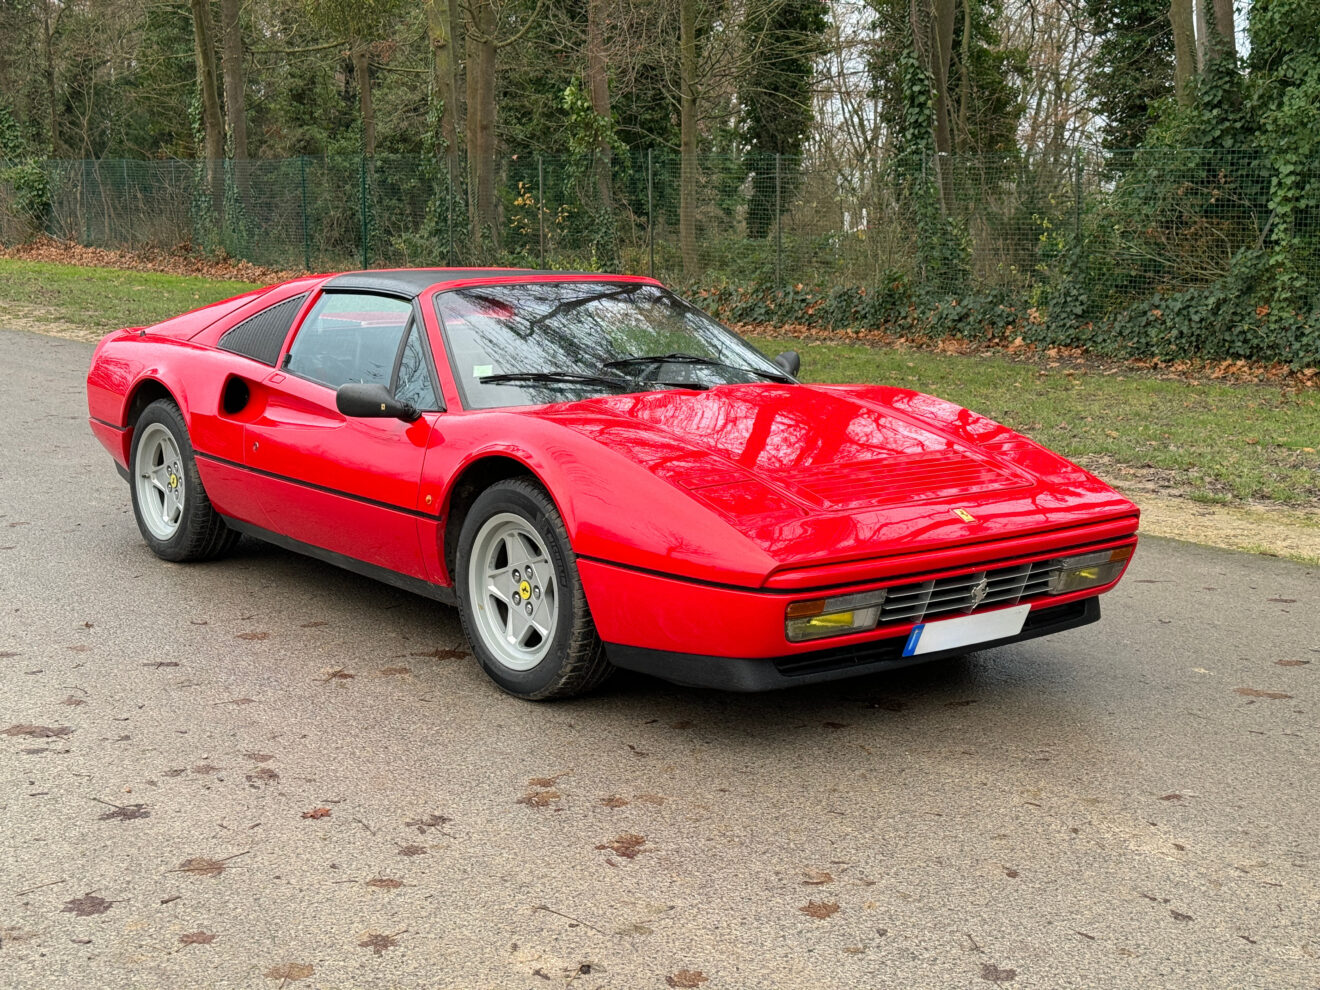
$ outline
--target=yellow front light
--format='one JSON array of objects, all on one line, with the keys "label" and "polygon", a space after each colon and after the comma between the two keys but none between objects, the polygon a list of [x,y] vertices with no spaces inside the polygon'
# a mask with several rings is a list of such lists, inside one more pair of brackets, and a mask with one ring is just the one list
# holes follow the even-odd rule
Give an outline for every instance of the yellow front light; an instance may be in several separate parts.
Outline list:
[{"label": "yellow front light", "polygon": [[805,620],[805,625],[812,628],[831,629],[848,628],[854,624],[855,612],[850,611],[818,616]]},{"label": "yellow front light", "polygon": [[1049,593],[1058,595],[1104,585],[1117,579],[1133,552],[1133,546],[1127,546],[1061,559],[1058,570],[1053,573],[1050,580]]},{"label": "yellow front light", "polygon": [[884,594],[883,590],[793,603],[786,608],[785,635],[790,642],[799,642],[873,629],[878,621]]}]

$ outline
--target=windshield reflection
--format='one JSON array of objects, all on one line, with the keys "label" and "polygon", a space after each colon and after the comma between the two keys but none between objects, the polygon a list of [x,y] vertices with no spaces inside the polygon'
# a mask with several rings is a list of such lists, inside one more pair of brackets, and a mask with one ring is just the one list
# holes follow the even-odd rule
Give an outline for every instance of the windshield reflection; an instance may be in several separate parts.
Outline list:
[{"label": "windshield reflection", "polygon": [[[589,382],[519,380],[481,381],[495,376],[547,374],[597,376],[621,380],[629,391],[643,391],[671,386],[703,388],[783,377],[783,371],[749,344],[669,292],[652,284],[597,282],[529,282],[466,288],[437,294],[434,299],[445,337],[447,354],[466,409],[489,408],[572,401],[618,390]],[[715,363],[688,360],[631,361],[627,359],[662,355],[683,355]]]}]

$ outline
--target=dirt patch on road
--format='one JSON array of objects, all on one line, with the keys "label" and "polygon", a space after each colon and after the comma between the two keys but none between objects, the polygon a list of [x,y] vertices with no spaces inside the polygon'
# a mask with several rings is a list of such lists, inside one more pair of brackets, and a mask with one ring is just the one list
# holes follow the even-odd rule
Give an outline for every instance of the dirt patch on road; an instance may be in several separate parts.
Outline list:
[{"label": "dirt patch on road", "polygon": [[96,342],[110,330],[102,326],[92,327],[67,322],[58,309],[4,301],[0,306],[0,327],[43,334],[60,338],[91,342]]},{"label": "dirt patch on road", "polygon": [[1240,506],[1202,504],[1186,499],[1150,495],[1128,491],[1129,496],[1138,502],[1142,510],[1141,532],[1146,535],[1165,537],[1227,549],[1296,559],[1307,563],[1320,564],[1320,510],[1299,510],[1253,505]]}]

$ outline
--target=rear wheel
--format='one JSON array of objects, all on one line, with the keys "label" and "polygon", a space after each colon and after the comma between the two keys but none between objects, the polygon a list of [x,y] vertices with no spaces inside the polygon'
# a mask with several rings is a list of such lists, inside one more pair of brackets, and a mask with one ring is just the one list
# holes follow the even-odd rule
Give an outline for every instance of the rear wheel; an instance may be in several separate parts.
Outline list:
[{"label": "rear wheel", "polygon": [[462,524],[454,573],[463,627],[486,673],[507,692],[531,700],[569,697],[594,688],[612,671],[592,622],[565,527],[551,499],[535,482],[517,477],[496,483],[477,498]]},{"label": "rear wheel", "polygon": [[130,456],[130,483],[134,514],[144,540],[156,555],[167,560],[179,562],[208,559],[229,551],[238,540],[239,534],[229,529],[212,507],[201,480],[181,412],[172,400],[160,399],[150,404],[136,422]]}]

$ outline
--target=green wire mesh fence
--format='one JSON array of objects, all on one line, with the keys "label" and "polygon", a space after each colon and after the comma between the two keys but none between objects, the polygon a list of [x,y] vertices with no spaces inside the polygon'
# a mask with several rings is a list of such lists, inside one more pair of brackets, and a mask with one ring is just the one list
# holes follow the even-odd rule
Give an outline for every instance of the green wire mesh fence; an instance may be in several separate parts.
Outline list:
[{"label": "green wire mesh fence", "polygon": [[[1281,307],[1298,316],[1305,340],[1282,357],[1295,361],[1312,342],[1320,300],[1320,165],[1282,176],[1256,151],[1075,149],[1060,152],[850,161],[780,156],[701,156],[686,175],[678,155],[656,151],[602,159],[513,154],[480,171],[462,160],[391,156],[323,157],[237,162],[107,160],[0,162],[0,240],[9,245],[40,233],[93,246],[215,252],[277,268],[319,271],[404,265],[510,265],[650,274],[686,288],[741,293],[740,318],[799,319],[812,316],[811,301],[786,309],[783,299],[857,294],[894,309],[941,300],[1006,306],[1036,322],[1066,314],[1073,328],[1116,314],[1152,313],[1192,292],[1205,307],[1250,302],[1252,311]],[[1206,312],[1246,342],[1219,351],[1251,350],[1250,313],[1239,304],[1230,314]],[[844,322],[881,318],[885,314],[853,304],[829,312]],[[1161,351],[1159,332],[1145,326],[1139,349]]]}]

